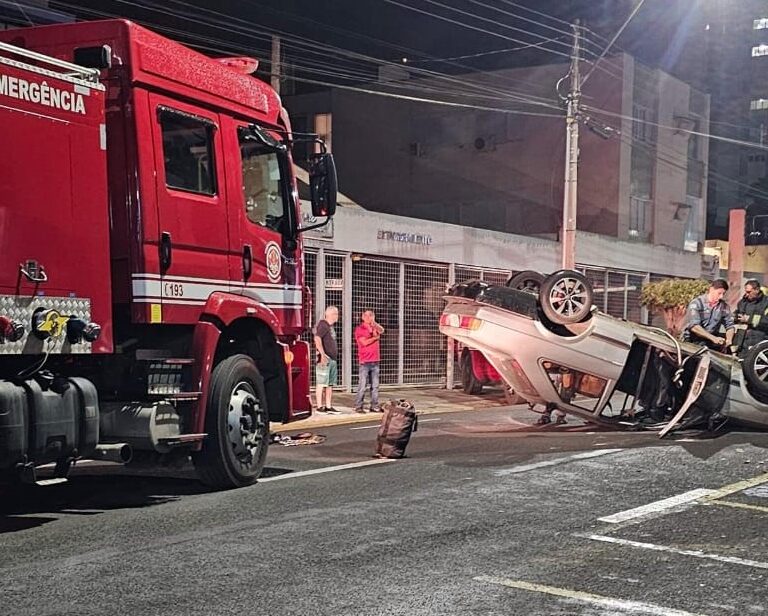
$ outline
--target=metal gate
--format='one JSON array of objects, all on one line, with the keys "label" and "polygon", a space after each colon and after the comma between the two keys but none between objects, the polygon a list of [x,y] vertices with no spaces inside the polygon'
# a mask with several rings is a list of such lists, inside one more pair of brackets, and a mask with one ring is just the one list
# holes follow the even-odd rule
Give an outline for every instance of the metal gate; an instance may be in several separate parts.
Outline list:
[{"label": "metal gate", "polygon": [[641,288],[649,278],[646,274],[639,272],[630,272],[590,267],[577,267],[583,272],[590,282],[594,291],[594,304],[602,311],[612,316],[639,323],[648,323],[648,311],[640,305]]}]

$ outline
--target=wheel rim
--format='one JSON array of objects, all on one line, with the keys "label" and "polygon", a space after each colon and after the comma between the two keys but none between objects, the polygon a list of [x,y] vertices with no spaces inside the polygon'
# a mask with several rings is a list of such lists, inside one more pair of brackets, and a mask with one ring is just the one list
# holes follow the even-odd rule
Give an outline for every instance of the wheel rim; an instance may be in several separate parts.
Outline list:
[{"label": "wheel rim", "polygon": [[264,427],[263,410],[253,387],[250,383],[242,381],[233,388],[229,403],[229,408],[227,416],[227,439],[234,457],[243,465],[250,465],[257,457],[256,452],[262,444],[262,428]]},{"label": "wheel rim", "polygon": [[757,377],[763,382],[768,382],[768,349],[760,351],[756,356],[754,363],[754,371]]},{"label": "wheel rim", "polygon": [[564,317],[572,317],[581,313],[588,308],[587,303],[589,292],[584,282],[576,278],[568,277],[564,277],[556,282],[550,292],[549,297],[549,302],[553,310],[558,314]]}]

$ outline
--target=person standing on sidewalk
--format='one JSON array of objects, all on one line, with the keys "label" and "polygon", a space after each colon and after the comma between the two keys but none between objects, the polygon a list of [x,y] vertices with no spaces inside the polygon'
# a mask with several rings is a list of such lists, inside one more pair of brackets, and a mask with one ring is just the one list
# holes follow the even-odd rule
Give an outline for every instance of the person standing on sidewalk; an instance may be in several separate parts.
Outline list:
[{"label": "person standing on sidewalk", "polygon": [[328,306],[324,312],[324,318],[319,321],[313,330],[315,347],[317,352],[317,362],[315,371],[316,379],[316,400],[318,412],[332,414],[341,413],[332,406],[333,388],[337,383],[338,373],[338,348],[335,331],[333,326],[339,320],[339,312],[337,306]]},{"label": "person standing on sidewalk", "polygon": [[375,321],[375,314],[373,310],[364,310],[361,316],[362,322],[355,328],[354,335],[358,351],[359,371],[359,382],[354,404],[356,413],[365,413],[363,406],[366,388],[370,382],[371,392],[371,405],[368,412],[383,412],[379,404],[380,338],[385,329]]}]

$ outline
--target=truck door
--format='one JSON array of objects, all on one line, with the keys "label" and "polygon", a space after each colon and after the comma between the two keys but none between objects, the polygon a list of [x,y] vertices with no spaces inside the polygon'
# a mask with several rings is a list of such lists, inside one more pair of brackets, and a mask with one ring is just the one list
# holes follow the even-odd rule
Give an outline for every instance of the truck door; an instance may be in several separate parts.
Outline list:
[{"label": "truck door", "polygon": [[[301,316],[302,300],[301,255],[295,235],[296,221],[295,195],[290,175],[290,158],[278,135],[265,131],[257,133],[246,124],[233,121],[226,132],[227,152],[236,152],[240,158],[231,168],[241,170],[231,174],[231,215],[232,220],[230,276],[233,284],[240,283],[242,293],[267,305],[275,312],[286,329],[302,329]],[[259,134],[267,138],[260,139]]]},{"label": "truck door", "polygon": [[229,291],[229,236],[226,206],[226,185],[222,152],[222,138],[217,114],[156,95],[150,97],[154,119],[153,139],[156,159],[158,220],[160,263],[160,295],[162,307],[162,322],[188,323],[197,321],[200,309],[213,291]]}]

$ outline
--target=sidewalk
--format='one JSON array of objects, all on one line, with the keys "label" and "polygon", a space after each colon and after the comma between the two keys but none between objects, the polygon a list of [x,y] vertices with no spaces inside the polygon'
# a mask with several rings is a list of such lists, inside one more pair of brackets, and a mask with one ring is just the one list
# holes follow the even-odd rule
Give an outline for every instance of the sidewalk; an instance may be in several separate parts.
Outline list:
[{"label": "sidewalk", "polygon": [[[418,413],[423,414],[477,410],[508,405],[502,388],[485,387],[480,395],[467,395],[461,389],[447,390],[438,386],[421,386],[419,387],[381,388],[379,397],[382,404],[392,399],[406,398],[413,403]],[[310,418],[288,424],[276,423],[270,424],[270,432],[285,432],[299,430],[311,430],[321,427],[371,421],[380,418],[381,414],[373,413],[358,414],[353,412],[355,393],[334,392],[333,401],[334,408],[342,412],[338,415],[329,415],[314,413]],[[366,403],[371,399],[367,392]]]}]

